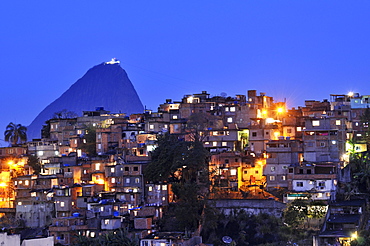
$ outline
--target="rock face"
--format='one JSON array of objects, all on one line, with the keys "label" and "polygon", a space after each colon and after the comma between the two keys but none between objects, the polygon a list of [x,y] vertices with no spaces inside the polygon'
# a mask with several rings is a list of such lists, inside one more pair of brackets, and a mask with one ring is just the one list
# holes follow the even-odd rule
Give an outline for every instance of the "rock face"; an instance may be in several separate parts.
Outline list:
[{"label": "rock face", "polygon": [[95,110],[96,107],[104,107],[104,109],[113,113],[125,113],[128,115],[135,113],[142,113],[144,110],[142,103],[135,90],[124,69],[120,67],[119,63],[108,63],[110,62],[100,64],[88,70],[86,74],[76,82],[56,100],[50,104],[42,111],[39,114],[28,127],[27,134],[28,139],[40,138],[41,134],[41,129],[46,120],[50,119],[54,113],[65,109],[73,112],[80,116],[82,115],[82,111],[90,111]]}]

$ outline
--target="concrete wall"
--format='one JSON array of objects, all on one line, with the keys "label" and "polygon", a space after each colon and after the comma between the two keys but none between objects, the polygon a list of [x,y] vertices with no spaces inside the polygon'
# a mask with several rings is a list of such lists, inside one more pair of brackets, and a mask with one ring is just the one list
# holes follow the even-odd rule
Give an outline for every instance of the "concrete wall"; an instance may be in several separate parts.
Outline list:
[{"label": "concrete wall", "polygon": [[20,244],[20,234],[8,235],[6,234],[8,233],[0,233],[0,245],[19,246]]},{"label": "concrete wall", "polygon": [[26,227],[36,228],[37,227],[42,227],[47,226],[51,224],[51,219],[53,216],[54,208],[54,204],[52,203],[39,203],[41,204],[25,205],[17,205],[16,208],[16,218],[24,221]]},{"label": "concrete wall", "polygon": [[249,213],[254,214],[266,213],[272,215],[279,217],[282,217],[282,212],[285,207],[284,203],[273,200],[267,199],[233,199],[228,200],[213,200],[215,203],[215,207],[219,209],[226,214],[228,214],[236,209],[242,209]]},{"label": "concrete wall", "polygon": [[46,246],[54,246],[54,238],[52,235],[51,237],[43,238],[31,239],[27,239],[22,242],[21,246],[41,246],[39,245]]}]

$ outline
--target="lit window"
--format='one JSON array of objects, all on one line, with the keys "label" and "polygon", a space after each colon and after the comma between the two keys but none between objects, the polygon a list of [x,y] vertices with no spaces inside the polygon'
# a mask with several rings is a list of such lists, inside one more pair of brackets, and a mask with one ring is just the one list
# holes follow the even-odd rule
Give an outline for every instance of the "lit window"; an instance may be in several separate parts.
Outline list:
[{"label": "lit window", "polygon": [[209,145],[209,142],[205,142],[205,145]]},{"label": "lit window", "polygon": [[318,192],[317,197],[321,198],[323,195],[323,193],[319,193]]},{"label": "lit window", "polygon": [[148,191],[152,191],[153,189],[152,185],[151,187],[150,185],[148,188]]},{"label": "lit window", "polygon": [[95,170],[100,170],[100,166],[101,164],[100,163],[96,163],[95,166]]},{"label": "lit window", "polygon": [[95,237],[95,232],[91,232],[90,235],[91,237]]},{"label": "lit window", "polygon": [[227,146],[227,142],[222,142],[222,146]]},{"label": "lit window", "polygon": [[18,202],[18,205],[21,206],[22,204],[22,202]]},{"label": "lit window", "polygon": [[274,181],[275,180],[275,176],[270,176],[270,181]]},{"label": "lit window", "polygon": [[162,190],[167,190],[167,185],[162,185]]},{"label": "lit window", "polygon": [[336,141],[336,140],[333,140],[331,141],[334,146],[337,142]]},{"label": "lit window", "polygon": [[232,123],[233,121],[234,120],[230,117],[226,119],[228,120],[227,121],[228,123]]},{"label": "lit window", "polygon": [[213,146],[217,146],[217,142],[213,142]]},{"label": "lit window", "polygon": [[65,202],[61,202],[60,205],[62,207],[66,206],[65,205]]},{"label": "lit window", "polygon": [[341,121],[340,120],[336,120],[336,124],[337,126],[341,125]]},{"label": "lit window", "polygon": [[29,184],[29,180],[25,180],[25,186],[28,186]]},{"label": "lit window", "polygon": [[284,181],[286,180],[286,176],[284,175],[280,177],[282,178],[281,179]]},{"label": "lit window", "polygon": [[235,107],[230,107],[230,112],[235,112]]},{"label": "lit window", "polygon": [[225,111],[228,112],[229,111],[229,107],[225,107]]},{"label": "lit window", "polygon": [[154,125],[152,123],[150,126],[149,124],[149,129],[152,130],[154,129]]},{"label": "lit window", "polygon": [[235,169],[231,169],[230,171],[230,175],[235,176],[237,174],[237,170]]},{"label": "lit window", "polygon": [[140,183],[140,179],[139,178],[135,178],[135,183]]},{"label": "lit window", "polygon": [[313,120],[312,122],[312,126],[320,126],[320,121],[318,120]]},{"label": "lit window", "polygon": [[126,183],[130,183],[130,178],[126,178]]},{"label": "lit window", "polygon": [[162,199],[162,201],[165,201],[166,199],[167,198],[163,196]]},{"label": "lit window", "polygon": [[273,165],[271,168],[272,173],[273,172],[275,171],[275,167]]},{"label": "lit window", "polygon": [[178,119],[178,116],[177,115],[173,115],[172,119]]},{"label": "lit window", "polygon": [[111,179],[111,183],[115,183],[116,181],[114,177]]},{"label": "lit window", "polygon": [[297,127],[297,132],[298,132],[302,131],[302,127]]},{"label": "lit window", "polygon": [[103,212],[104,211],[104,207],[100,207],[100,211]]},{"label": "lit window", "polygon": [[115,172],[115,168],[113,166],[111,169],[112,174],[113,173]]},{"label": "lit window", "polygon": [[105,225],[109,225],[109,219],[105,219],[104,222]]}]

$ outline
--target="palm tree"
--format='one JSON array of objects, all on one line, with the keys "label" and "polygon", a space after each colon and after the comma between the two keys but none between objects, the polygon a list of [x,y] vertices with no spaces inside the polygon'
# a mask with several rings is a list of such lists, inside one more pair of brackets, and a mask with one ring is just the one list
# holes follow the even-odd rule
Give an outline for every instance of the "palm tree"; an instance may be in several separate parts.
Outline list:
[{"label": "palm tree", "polygon": [[27,129],[26,127],[21,125],[22,124],[16,124],[12,122],[7,125],[6,130],[4,133],[5,139],[5,141],[10,142],[12,146],[16,145],[19,143],[23,143],[27,141],[27,135],[26,133]]}]

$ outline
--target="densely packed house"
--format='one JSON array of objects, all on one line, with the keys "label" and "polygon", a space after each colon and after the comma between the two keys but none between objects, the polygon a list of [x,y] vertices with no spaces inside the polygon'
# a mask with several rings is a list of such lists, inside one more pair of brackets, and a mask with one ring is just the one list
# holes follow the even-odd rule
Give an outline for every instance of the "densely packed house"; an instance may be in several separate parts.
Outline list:
[{"label": "densely packed house", "polygon": [[[155,148],[158,134],[174,134],[181,140],[193,141],[198,139],[211,154],[209,162],[211,199],[216,199],[221,207],[225,207],[221,200],[234,199],[258,199],[285,203],[298,198],[307,198],[328,202],[334,200],[338,182],[345,176],[337,174],[349,163],[349,153],[367,151],[367,145],[364,139],[369,126],[360,119],[370,105],[369,97],[357,94],[331,95],[330,101],[305,101],[305,106],[288,109],[285,102],[275,102],[272,97],[250,90],[247,95],[225,96],[211,96],[206,91],[191,95],[185,95],[179,102],[168,99],[155,111],[147,110],[141,114],[129,115],[111,112],[98,108],[94,111],[84,111],[82,117],[70,118],[56,118],[48,120],[44,126],[41,139],[34,139],[25,145],[0,148],[0,178],[1,208],[14,209],[16,219],[24,227],[39,228],[45,226],[58,244],[67,245],[72,243],[76,234],[92,237],[111,230],[130,227],[132,235],[142,239],[156,229],[156,221],[161,218],[167,205],[175,201],[170,183],[151,183],[144,180],[143,171],[150,160],[150,154]],[[28,160],[31,155],[37,157],[41,164],[41,169],[37,174]],[[335,224],[327,222],[325,228],[336,228]]]}]

